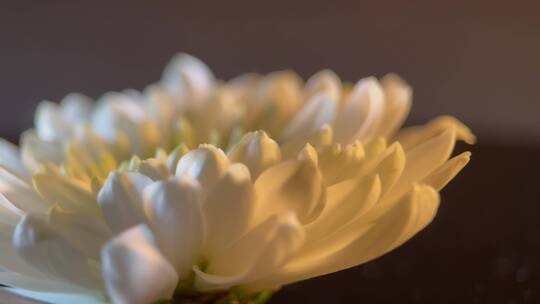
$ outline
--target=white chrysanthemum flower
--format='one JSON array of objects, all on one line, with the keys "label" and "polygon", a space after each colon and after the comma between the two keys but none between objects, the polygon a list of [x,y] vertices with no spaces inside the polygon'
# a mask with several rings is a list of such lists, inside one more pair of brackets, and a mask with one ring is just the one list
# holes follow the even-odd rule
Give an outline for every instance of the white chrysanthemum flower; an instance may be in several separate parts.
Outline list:
[{"label": "white chrysanthemum flower", "polygon": [[208,67],[196,58],[181,53],[167,66],[161,82],[150,86],[143,92],[106,93],[94,106],[88,97],[71,93],[59,104],[44,101],[36,111],[35,128],[22,134],[21,149],[4,141],[0,141],[0,225],[1,229],[0,282],[20,294],[55,303],[152,303],[173,297],[219,299],[229,297],[242,301],[289,283],[334,272],[367,262],[395,248],[413,236],[433,219],[439,203],[438,191],[462,169],[469,160],[468,151],[449,160],[456,140],[474,141],[474,137],[463,124],[451,117],[440,117],[423,126],[415,126],[398,131],[410,108],[411,88],[394,74],[379,80],[372,77],[360,80],[356,85],[344,84],[329,70],[318,72],[305,83],[290,70],[265,75],[247,74],[226,82],[216,80]]}]

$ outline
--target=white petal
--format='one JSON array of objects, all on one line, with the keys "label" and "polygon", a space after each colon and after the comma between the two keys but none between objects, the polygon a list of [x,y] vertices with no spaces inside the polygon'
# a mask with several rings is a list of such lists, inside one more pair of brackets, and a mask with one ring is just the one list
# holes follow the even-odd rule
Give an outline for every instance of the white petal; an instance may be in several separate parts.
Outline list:
[{"label": "white petal", "polygon": [[245,73],[247,74],[242,74],[228,81],[228,85],[236,99],[242,102],[242,104],[246,104],[249,97],[253,95],[253,91],[257,88],[257,83],[260,81],[261,75],[254,73]]},{"label": "white petal", "polygon": [[228,155],[231,162],[240,162],[246,165],[250,170],[252,176],[255,179],[267,168],[277,163],[281,160],[281,155],[279,145],[263,131],[257,131],[255,132],[251,132],[245,135],[231,150]]},{"label": "white petal", "polygon": [[107,291],[113,303],[118,304],[147,304],[171,298],[178,281],[178,276],[171,265],[156,248],[152,242],[151,233],[145,225],[141,224],[122,233],[104,246],[102,252],[102,272]]},{"label": "white petal", "polygon": [[148,156],[155,152],[156,147],[159,142],[159,133],[156,126],[147,116],[143,103],[128,96],[128,95],[120,93],[107,93],[100,98],[93,113],[91,122],[94,130],[101,136],[111,143],[115,143],[118,139],[119,133],[124,134],[129,142],[132,154],[143,156]]},{"label": "white petal", "polygon": [[176,171],[177,165],[182,156],[189,152],[189,148],[185,145],[187,144],[182,143],[173,150],[168,156],[166,162],[167,168],[169,171],[170,175],[175,175]]},{"label": "white petal", "polygon": [[227,157],[222,150],[212,145],[202,145],[198,148],[193,150],[183,156],[178,163],[176,170],[176,176],[180,176],[187,175],[197,179],[201,184],[204,189],[208,189],[212,187],[216,181],[222,177],[227,169],[229,162]]},{"label": "white petal", "polygon": [[39,138],[33,130],[27,130],[21,136],[21,155],[24,165],[32,172],[38,169],[41,164],[47,162],[60,163],[63,159],[63,149],[62,144],[58,142],[46,141]]},{"label": "white petal", "polygon": [[356,85],[349,99],[346,103],[340,110],[334,122],[335,141],[342,143],[348,143],[356,139],[363,140],[368,140],[373,128],[377,128],[383,109],[384,97],[382,89],[375,78],[371,77],[360,80]]},{"label": "white petal", "polygon": [[63,117],[66,121],[74,125],[78,123],[86,121],[88,119],[92,109],[92,101],[89,97],[79,93],[70,93],[63,98],[60,104]]},{"label": "white petal", "polygon": [[288,142],[294,140],[303,139],[305,141],[313,134],[320,129],[326,124],[332,124],[335,116],[336,106],[336,99],[332,99],[327,93],[319,93],[310,98],[296,114],[289,123],[288,123],[281,136],[281,142]]},{"label": "white petal", "polygon": [[51,275],[63,280],[77,284],[90,289],[100,290],[102,285],[99,275],[99,270],[89,263],[88,258],[84,255],[71,244],[55,232],[42,220],[31,216],[25,215],[18,224],[13,235],[13,246],[24,260],[43,273]]},{"label": "white petal", "polygon": [[293,158],[299,151],[305,147],[306,143],[318,148],[326,146],[331,145],[333,141],[333,131],[330,125],[324,125],[318,130],[307,138],[299,138],[286,143],[281,146],[282,158],[285,159]]},{"label": "white petal", "polygon": [[31,186],[31,185],[20,179],[4,168],[0,166],[0,192],[5,199],[6,199],[18,209],[28,213],[45,214],[50,204],[41,199]]},{"label": "white petal", "polygon": [[37,294],[42,292],[58,294],[66,293],[73,294],[82,293],[80,294],[96,295],[96,292],[71,283],[59,280],[57,278],[50,276],[43,276],[39,277],[28,275],[21,275],[16,273],[0,271],[0,283],[13,288],[9,289],[18,294],[26,295],[35,292],[36,296],[31,298],[40,299]]},{"label": "white petal", "polygon": [[[12,235],[18,221],[13,224],[0,224],[0,252],[3,254],[0,254],[0,275],[4,271],[8,273],[14,273],[35,278],[40,279],[46,278],[46,275],[43,274],[22,259],[12,245]],[[0,280],[0,284],[5,283]]]},{"label": "white petal", "polygon": [[142,204],[143,200],[143,192],[144,188],[152,183],[151,179],[141,174],[128,172],[114,171],[108,177],[98,195],[98,202],[103,212],[106,222],[114,233],[119,233],[144,221],[144,213]]},{"label": "white petal", "polygon": [[256,130],[265,130],[272,134],[279,134],[285,124],[292,116],[302,104],[301,88],[302,84],[301,78],[295,73],[291,71],[279,71],[267,75],[259,82],[254,95],[248,99],[247,107],[246,124],[245,129]]},{"label": "white petal", "polygon": [[34,122],[37,134],[42,140],[49,141],[61,140],[68,137],[72,129],[62,116],[59,105],[49,101],[42,101],[38,106],[35,112],[35,122]]},{"label": "white petal", "polygon": [[57,204],[49,210],[49,224],[54,229],[63,237],[84,254],[94,259],[99,260],[101,247],[112,237],[112,233],[105,223],[88,214],[63,211]]},{"label": "white petal", "polygon": [[206,64],[197,58],[187,54],[180,53],[173,57],[163,72],[162,81],[167,88],[174,96],[191,98],[196,101],[204,100],[209,94],[212,88],[214,80],[213,74]]},{"label": "white petal", "polygon": [[158,84],[155,84],[148,87],[144,90],[144,95],[147,101],[146,106],[149,118],[158,126],[161,136],[161,142],[163,147],[169,149],[173,141],[173,127],[178,115],[177,109],[172,98],[162,86]]},{"label": "white petal", "polygon": [[167,180],[155,183],[146,189],[144,195],[144,207],[149,225],[155,236],[156,242],[164,256],[168,259],[176,270],[180,279],[186,279],[193,264],[197,263],[204,241],[204,220],[202,212],[202,191],[198,182],[189,176],[172,177]]},{"label": "white petal", "polygon": [[305,236],[302,226],[291,212],[272,217],[262,223],[236,242],[221,255],[210,261],[207,273],[202,272],[198,267],[193,267],[196,273],[195,286],[198,290],[204,291],[225,289],[236,285],[248,283],[263,277],[286,262],[303,244]]},{"label": "white petal", "polygon": [[16,224],[24,213],[21,209],[18,208],[5,197],[6,196],[0,193],[0,223],[5,224],[12,226],[15,226]]},{"label": "white petal", "polygon": [[258,200],[257,219],[263,219],[273,214],[291,211],[295,212],[298,218],[302,223],[306,223],[310,221],[321,212],[324,205],[325,199],[322,176],[318,168],[311,161],[286,161],[270,168],[262,173],[255,183],[255,189]]},{"label": "white petal", "polygon": [[213,130],[218,130],[227,131],[233,126],[238,124],[245,113],[244,105],[237,100],[227,86],[223,85],[216,85],[212,92],[207,106],[202,109],[202,112],[198,112],[200,119],[194,119],[193,121],[198,131],[207,130],[200,133],[210,132]]},{"label": "white petal", "polygon": [[245,233],[249,224],[255,208],[255,199],[253,185],[250,178],[249,170],[243,164],[233,164],[229,168],[225,176],[218,182],[209,195],[204,205],[203,209],[205,214],[207,226],[207,254],[210,259],[215,256],[219,255],[225,247]]},{"label": "white petal", "polygon": [[337,75],[333,71],[329,70],[322,70],[310,77],[306,83],[304,90],[307,99],[308,99],[319,93],[324,93],[328,95],[332,101],[338,102],[341,95],[341,81]]},{"label": "white petal", "polygon": [[0,138],[0,166],[4,167],[25,181],[30,182],[30,175],[27,169],[22,162],[20,152],[18,147],[11,143],[5,140]]},{"label": "white petal", "polygon": [[[70,304],[74,303],[81,304],[96,304],[101,303],[105,300],[103,296],[95,295],[93,296],[87,293],[68,293],[63,290],[60,292],[37,292],[28,290],[20,289],[5,289],[12,293],[25,297],[15,302],[21,304],[34,304],[43,303],[66,304]],[[27,302],[23,300],[33,299],[41,302],[33,302],[35,301]],[[1,296],[0,300],[2,300]]]},{"label": "white petal", "polygon": [[391,136],[401,127],[407,116],[411,105],[412,93],[412,88],[396,74],[388,74],[381,79],[381,84],[384,91],[384,97],[385,101],[384,106],[384,112],[382,120],[377,131],[377,136],[382,136],[387,138]]}]

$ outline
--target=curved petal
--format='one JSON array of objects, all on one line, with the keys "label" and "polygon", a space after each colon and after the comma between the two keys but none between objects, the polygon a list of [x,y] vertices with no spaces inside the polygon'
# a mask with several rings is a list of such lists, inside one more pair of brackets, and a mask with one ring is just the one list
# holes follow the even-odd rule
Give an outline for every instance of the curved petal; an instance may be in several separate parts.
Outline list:
[{"label": "curved petal", "polygon": [[205,232],[204,220],[202,212],[202,189],[196,180],[188,176],[172,177],[164,181],[154,183],[144,192],[144,207],[148,222],[155,236],[156,242],[164,256],[168,259],[176,270],[181,280],[187,278],[193,264],[197,263],[204,242]]},{"label": "curved petal", "polygon": [[5,140],[0,138],[0,166],[4,167],[16,175],[21,179],[27,182],[30,182],[30,174],[27,169],[22,162],[20,152],[18,147],[11,143]]},{"label": "curved petal", "polygon": [[395,199],[401,196],[410,189],[413,183],[420,181],[448,160],[454,148],[456,137],[455,129],[451,127],[441,131],[422,143],[417,145],[413,148],[405,150],[405,154],[406,162],[405,167],[401,176],[384,199],[389,202],[395,201]]},{"label": "curved petal", "polygon": [[366,170],[361,170],[369,159],[366,159],[366,154],[363,145],[358,142],[354,142],[356,143],[344,145],[336,144],[323,146],[318,149],[319,159],[319,165],[324,178],[324,184],[328,186],[347,179],[359,177],[361,173]]},{"label": "curved petal", "polygon": [[345,105],[339,111],[333,125],[336,141],[342,143],[348,143],[358,139],[364,141],[370,139],[372,129],[377,128],[383,111],[384,97],[382,89],[375,78],[371,77],[360,80],[355,86],[351,95]]},{"label": "curved petal", "polygon": [[284,212],[293,211],[302,223],[306,223],[312,220],[322,210],[321,206],[325,203],[322,174],[316,165],[309,161],[286,161],[270,168],[263,172],[255,182],[255,189],[258,200],[258,208],[256,217],[258,221],[266,218],[271,215]]},{"label": "curved petal", "polygon": [[68,282],[62,281],[50,276],[43,276],[39,277],[28,275],[22,275],[17,273],[1,271],[0,274],[0,280],[1,284],[8,286],[10,290],[18,294],[23,294],[21,295],[36,293],[36,297],[32,296],[31,298],[45,300],[37,295],[39,293],[49,293],[60,294],[64,293],[75,294],[80,293],[78,294],[98,295],[99,293]]},{"label": "curved petal", "polygon": [[206,190],[210,189],[214,184],[218,180],[224,175],[229,164],[229,160],[222,150],[212,145],[200,145],[199,148],[192,150],[184,155],[180,159],[176,168],[176,176],[181,176],[186,175],[194,178],[198,180],[202,187]]},{"label": "curved petal", "polygon": [[225,247],[245,233],[252,218],[255,207],[255,198],[254,187],[251,180],[249,171],[245,165],[241,164],[233,164],[229,168],[225,176],[219,181],[218,181],[206,200],[203,210],[205,215],[207,227],[206,250],[209,260],[220,254]]},{"label": "curved petal", "polygon": [[63,148],[61,143],[54,141],[46,141],[39,138],[36,134],[34,130],[26,130],[21,136],[20,143],[21,141],[21,158],[24,165],[32,172],[38,169],[42,163],[48,162],[59,163],[63,160]]},{"label": "curved petal", "polygon": [[41,101],[35,111],[35,121],[34,123],[37,135],[43,140],[48,141],[53,141],[65,139],[69,136],[72,129],[62,116],[62,114],[59,105],[49,101]]},{"label": "curved petal", "polygon": [[52,170],[44,170],[46,171],[35,174],[32,179],[34,187],[44,200],[50,205],[57,203],[64,209],[68,211],[78,212],[82,212],[98,216],[100,212],[99,207],[90,189],[83,183],[79,181],[61,174]]},{"label": "curved petal", "polygon": [[465,166],[469,162],[471,154],[470,152],[464,152],[459,155],[449,160],[427,176],[422,182],[433,187],[438,191],[445,187],[447,183],[455,177]]},{"label": "curved petal", "polygon": [[106,288],[113,303],[147,304],[171,298],[178,281],[178,276],[172,266],[153,244],[151,233],[143,223],[125,231],[116,237],[104,246],[101,253],[102,263],[102,272]]},{"label": "curved petal", "polygon": [[101,290],[102,286],[102,282],[99,275],[99,270],[94,267],[84,255],[71,244],[50,228],[44,220],[32,216],[24,215],[14,230],[12,243],[18,254],[28,263],[41,272],[45,274],[54,276],[67,282],[74,283],[93,290]]},{"label": "curved petal", "polygon": [[249,169],[254,179],[255,179],[266,169],[278,163],[281,159],[281,153],[279,145],[263,131],[257,131],[255,132],[251,132],[243,136],[239,143],[234,146],[228,154],[228,156],[231,162],[240,162],[246,165]]},{"label": "curved petal", "polygon": [[338,102],[341,96],[341,81],[337,75],[333,71],[329,70],[321,70],[312,76],[308,79],[304,88],[304,93],[306,100],[309,99],[315,95],[320,93],[324,93],[328,95],[333,101]]},{"label": "curved petal", "polygon": [[138,172],[154,180],[161,180],[166,178],[170,175],[165,161],[154,158],[150,158],[140,162]]},{"label": "curved petal", "polygon": [[105,223],[92,216],[82,213],[68,212],[64,210],[57,205],[54,205],[49,212],[49,224],[54,229],[63,237],[84,254],[96,260],[99,260],[101,247],[112,237],[112,233]]},{"label": "curved petal", "polygon": [[381,83],[384,93],[384,97],[385,101],[384,106],[384,112],[382,120],[377,131],[377,136],[381,136],[388,138],[394,134],[401,126],[405,120],[410,109],[412,96],[412,89],[405,81],[395,74],[388,74],[381,79]]},{"label": "curved petal", "polygon": [[334,272],[361,264],[380,256],[400,245],[415,234],[431,221],[437,209],[439,200],[438,194],[433,188],[423,185],[417,185],[413,190],[390,209],[375,222],[366,222],[361,218],[349,224],[332,238],[324,250],[312,252],[312,254],[293,259],[286,265],[277,271],[271,276],[247,286],[248,289],[253,291],[262,290],[301,280]]},{"label": "curved petal", "polygon": [[[47,303],[62,304],[70,304],[74,303],[81,304],[95,304],[104,302],[104,297],[99,295],[93,295],[86,293],[82,292],[76,293],[66,293],[64,289],[62,292],[39,292],[22,289],[9,288],[4,290],[23,297],[25,297],[20,299],[8,298],[10,302],[8,303],[29,304],[43,304]],[[0,296],[0,301],[4,299]],[[41,302],[36,302],[32,300],[40,301]]]},{"label": "curved petal", "polygon": [[327,203],[322,213],[317,219],[306,226],[307,242],[308,247],[310,242],[317,241],[331,235],[341,227],[347,224],[351,221],[361,216],[365,212],[373,207],[379,198],[381,191],[381,182],[379,176],[373,176],[367,177],[360,179],[353,179],[342,182],[329,187],[327,191]]},{"label": "curved petal", "polygon": [[409,150],[435,136],[445,130],[450,129],[454,129],[456,134],[456,139],[464,141],[469,144],[473,144],[476,142],[476,138],[469,128],[461,122],[455,118],[450,116],[441,116],[432,120],[424,125],[405,128],[399,131],[394,140],[400,142],[405,150]]},{"label": "curved petal", "polygon": [[[0,274],[4,272],[9,273],[13,273],[19,275],[26,276],[38,279],[43,279],[48,277],[34,268],[23,259],[19,255],[16,250],[12,245],[12,240],[13,232],[18,221],[13,224],[0,224],[0,270],[1,268]],[[5,283],[0,280],[0,285]],[[13,285],[4,284],[9,286]]]},{"label": "curved petal", "polygon": [[85,121],[88,119],[92,110],[92,100],[88,96],[78,93],[70,93],[64,97],[60,103],[60,106],[63,117],[66,121],[72,124],[72,125],[78,123]]},{"label": "curved petal", "polygon": [[201,291],[222,290],[236,285],[248,283],[263,277],[286,262],[303,244],[305,237],[305,232],[293,213],[288,213],[272,217],[262,223],[232,245],[219,256],[209,262],[207,273],[201,271],[198,267],[193,267],[196,274],[195,283],[196,289]]},{"label": "curved petal", "polygon": [[51,204],[44,201],[28,183],[16,176],[6,169],[0,166],[0,194],[18,209],[27,213],[46,214],[47,210]]},{"label": "curved petal", "polygon": [[138,173],[114,171],[110,173],[99,193],[97,198],[98,202],[101,207],[106,222],[114,233],[119,233],[144,221],[143,200],[143,192],[144,188],[152,183],[152,180],[146,176]]},{"label": "curved petal", "polygon": [[327,93],[319,93],[310,98],[300,109],[286,126],[280,137],[281,142],[286,142],[298,140],[302,140],[306,141],[310,136],[316,132],[326,124],[332,124],[335,116],[336,106],[336,99],[332,99]]},{"label": "curved petal", "polygon": [[[201,103],[209,95],[214,83],[214,75],[206,64],[197,58],[187,54],[179,53],[169,62],[164,71],[162,77],[162,81],[164,85],[169,91],[174,96],[178,99],[182,106],[200,106],[192,102]],[[190,105],[185,103],[191,102]]]}]

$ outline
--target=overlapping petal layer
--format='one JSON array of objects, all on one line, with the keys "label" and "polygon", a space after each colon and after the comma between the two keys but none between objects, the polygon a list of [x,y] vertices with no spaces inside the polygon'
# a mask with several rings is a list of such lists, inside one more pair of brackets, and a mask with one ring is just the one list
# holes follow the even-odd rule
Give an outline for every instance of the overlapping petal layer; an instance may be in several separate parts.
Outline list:
[{"label": "overlapping petal layer", "polygon": [[[451,157],[455,142],[460,139],[472,144],[476,140],[467,127],[452,117],[440,117],[422,126],[411,127],[398,131],[410,108],[412,89],[396,75],[362,79],[354,85],[344,83],[330,70],[321,71],[304,83],[294,72],[284,71],[263,75],[247,74],[226,82],[218,81],[206,65],[192,56],[179,54],[166,68],[161,81],[140,92],[107,93],[94,104],[81,94],[70,94],[59,104],[44,101],[36,112],[35,129],[23,133],[20,148],[0,140],[0,247],[5,253],[0,258],[0,283],[22,290],[88,294],[100,302],[105,298],[116,303],[150,303],[172,297],[240,289],[250,294],[362,264],[397,247],[423,229],[435,216],[439,203],[438,192],[468,163],[470,152]],[[41,293],[26,293],[39,299]]]}]

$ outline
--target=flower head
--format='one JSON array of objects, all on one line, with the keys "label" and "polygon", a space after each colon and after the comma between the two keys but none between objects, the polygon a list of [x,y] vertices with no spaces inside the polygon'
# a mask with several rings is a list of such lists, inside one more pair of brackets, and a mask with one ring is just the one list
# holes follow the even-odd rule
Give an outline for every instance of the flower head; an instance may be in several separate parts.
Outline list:
[{"label": "flower head", "polygon": [[83,294],[88,302],[145,303],[200,294],[216,295],[231,290],[248,296],[293,282],[330,273],[365,263],[399,246],[425,227],[435,216],[439,202],[438,192],[468,163],[470,153],[466,152],[450,159],[456,139],[472,143],[475,139],[467,127],[452,117],[438,117],[425,125],[399,129],[409,110],[412,92],[410,87],[396,75],[362,79],[355,84],[343,83],[332,71],[322,70],[304,83],[294,72],[284,71],[263,75],[247,74],[226,82],[216,80],[207,65],[192,56],[180,54],[166,67],[162,80],[140,92],[134,90],[105,94],[94,105],[89,98],[79,94],[70,94],[59,104],[43,101],[36,111],[35,128],[22,134],[20,149],[4,141],[0,142],[0,221],[2,229],[0,265],[8,271],[0,273],[0,282],[30,296],[58,303],[70,303],[74,299],[65,294]]}]

